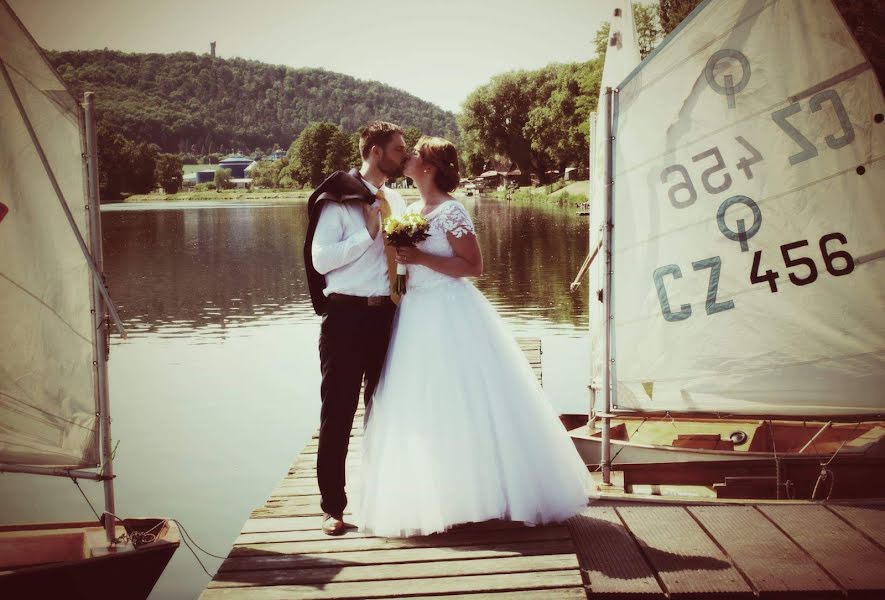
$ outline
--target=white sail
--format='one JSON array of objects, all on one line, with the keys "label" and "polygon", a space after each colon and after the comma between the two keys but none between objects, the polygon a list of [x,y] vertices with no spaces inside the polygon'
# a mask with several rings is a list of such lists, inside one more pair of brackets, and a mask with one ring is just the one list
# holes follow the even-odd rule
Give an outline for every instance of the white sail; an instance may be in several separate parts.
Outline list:
[{"label": "white sail", "polygon": [[[615,0],[610,2],[610,19],[609,40],[605,56],[600,88],[598,111],[603,111],[603,98],[607,87],[615,88],[640,62],[640,54],[633,16],[632,3],[628,0]],[[601,299],[601,293],[604,287],[605,266],[604,253],[600,252],[589,268],[589,321],[591,348],[591,387],[600,391],[604,385],[605,353],[605,306]],[[591,115],[591,151],[590,238],[591,252],[602,240],[605,206],[605,187],[603,182],[605,174],[604,147],[607,141],[603,133],[603,114],[598,112]],[[601,401],[601,394],[596,394],[597,406]]]},{"label": "white sail", "polygon": [[[43,166],[5,78],[0,78],[0,173],[0,202],[9,210],[0,221],[0,327],[0,464],[92,467],[98,465],[98,424],[93,362],[92,287],[89,268]],[[89,240],[80,108],[5,1],[0,4],[0,58],[20,99],[81,233]]]},{"label": "white sail", "polygon": [[872,414],[885,412],[885,201],[885,106],[877,77],[830,0],[707,0],[620,86],[614,117],[614,305],[615,409],[778,415]]}]

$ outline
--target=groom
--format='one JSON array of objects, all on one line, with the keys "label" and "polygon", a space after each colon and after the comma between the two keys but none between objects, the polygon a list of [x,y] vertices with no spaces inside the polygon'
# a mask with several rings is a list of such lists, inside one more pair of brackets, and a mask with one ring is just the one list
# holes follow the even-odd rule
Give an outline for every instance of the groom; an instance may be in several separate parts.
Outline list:
[{"label": "groom", "polygon": [[395,260],[392,249],[386,251],[381,228],[382,218],[405,211],[405,203],[399,194],[385,186],[386,179],[400,177],[407,155],[402,129],[393,124],[376,120],[362,129],[359,144],[362,161],[361,169],[331,174],[314,192],[308,202],[309,221],[304,250],[308,282],[315,311],[323,316],[319,344],[321,372],[321,409],[317,469],[323,514],[322,531],[330,536],[344,533],[343,513],[347,503],[345,491],[345,463],[354,415],[358,405],[360,387],[365,377],[364,403],[368,417],[372,395],[379,379],[388,345],[397,298],[391,296],[391,286],[395,281]]}]

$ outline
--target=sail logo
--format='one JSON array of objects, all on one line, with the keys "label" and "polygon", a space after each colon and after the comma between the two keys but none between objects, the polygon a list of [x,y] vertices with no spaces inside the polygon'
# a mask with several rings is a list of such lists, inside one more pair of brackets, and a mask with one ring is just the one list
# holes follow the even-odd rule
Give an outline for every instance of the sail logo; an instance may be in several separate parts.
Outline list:
[{"label": "sail logo", "polygon": [[1,223],[7,214],[8,214],[9,210],[7,206],[1,202],[0,203],[0,221]]},{"label": "sail logo", "polygon": [[[795,96],[788,97],[784,106],[760,117],[771,133],[786,137],[790,145],[767,144],[779,148],[781,155],[772,161],[771,149],[758,149],[755,144],[766,140],[761,128],[720,140],[716,146],[699,148],[687,153],[682,161],[667,165],[659,171],[653,166],[649,179],[658,179],[671,208],[684,212],[701,200],[729,192],[730,197],[720,202],[714,216],[718,232],[739,246],[741,253],[751,252],[749,241],[762,229],[763,212],[750,190],[735,193],[735,189],[772,180],[771,166],[791,168],[818,157],[827,149],[837,151],[850,146],[857,140],[857,135],[841,95],[828,79]],[[854,272],[856,260],[850,251],[849,236],[842,232],[833,230],[809,235],[788,243],[754,249],[752,265],[746,275],[751,285],[767,284],[771,293],[779,292],[778,281],[784,268],[789,284],[801,287],[817,282],[822,273],[841,278]],[[746,86],[750,76],[749,63],[741,53],[720,50],[708,60],[706,69],[707,79],[713,89],[728,97],[729,108],[735,108],[734,96]],[[652,278],[663,319],[668,322],[684,321],[692,316],[691,304],[677,304],[678,310],[672,308],[666,282],[683,278],[683,270],[676,262],[653,269]],[[736,308],[734,300],[719,298],[720,273],[724,267],[722,255],[689,262],[693,271],[709,270],[705,309],[708,316]],[[713,75],[724,61],[741,65],[741,77],[726,75],[722,86]],[[808,245],[819,247],[818,257],[802,253]],[[776,260],[764,255],[766,250],[775,250]],[[861,166],[856,169],[857,175],[864,175],[866,170]],[[762,262],[777,262],[770,269]],[[878,123],[885,119],[873,117]]]},{"label": "sail logo", "polygon": [[[738,50],[730,49],[722,49],[713,54],[705,65],[704,74],[708,84],[716,93],[726,96],[728,109],[736,109],[735,96],[743,90],[750,81],[751,69],[749,61],[745,55]],[[735,83],[733,74],[724,74],[722,84],[716,78],[717,67],[721,65],[730,65],[735,63],[739,66],[741,74],[739,80]]]}]

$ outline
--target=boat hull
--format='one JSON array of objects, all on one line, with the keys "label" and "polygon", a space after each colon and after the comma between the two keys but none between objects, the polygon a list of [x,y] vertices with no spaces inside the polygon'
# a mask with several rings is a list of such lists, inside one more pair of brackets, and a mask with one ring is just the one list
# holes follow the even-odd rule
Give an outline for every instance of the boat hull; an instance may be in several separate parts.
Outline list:
[{"label": "boat hull", "polygon": [[[661,486],[707,486],[712,497],[755,499],[856,499],[885,498],[885,478],[880,477],[885,465],[885,456],[880,455],[881,445],[874,445],[865,452],[855,449],[823,454],[789,452],[776,454],[772,452],[719,450],[696,448],[682,448],[670,445],[642,443],[615,439],[611,441],[611,468],[623,482],[623,490],[628,493],[633,489]],[[586,425],[581,425],[579,415],[563,415],[562,419],[581,458],[591,471],[597,471],[602,461],[602,439],[597,435],[591,435]]]},{"label": "boat hull", "polygon": [[[155,541],[134,546],[129,544],[113,552],[107,551],[106,547],[84,552],[84,557],[70,560],[59,560],[43,564],[8,566],[0,565],[0,598],[65,598],[69,600],[112,600],[143,600],[147,598],[180,543],[178,530],[172,522],[159,519],[138,519],[125,522],[136,531],[146,531],[156,526],[158,535]],[[53,544],[70,546],[103,536],[103,529],[92,523],[56,523],[36,525],[6,526],[0,528],[0,552],[9,560],[27,561],[20,556],[32,550],[51,557]],[[57,559],[72,549],[58,549]],[[120,527],[118,533],[125,531]]]}]

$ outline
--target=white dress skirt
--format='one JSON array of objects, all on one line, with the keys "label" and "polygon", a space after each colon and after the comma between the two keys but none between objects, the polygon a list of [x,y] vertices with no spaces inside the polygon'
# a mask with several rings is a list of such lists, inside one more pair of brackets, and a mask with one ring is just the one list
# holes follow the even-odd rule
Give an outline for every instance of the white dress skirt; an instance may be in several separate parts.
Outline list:
[{"label": "white dress skirt", "polygon": [[[416,536],[444,531],[458,524],[505,518],[533,525],[562,521],[583,509],[588,503],[589,473],[539,385],[526,358],[492,305],[467,279],[446,276],[421,266],[409,265],[408,290],[400,302],[383,371],[372,402],[363,440],[362,485],[357,515],[362,531],[384,537]],[[453,257],[446,233],[459,237],[474,230],[469,215],[461,204],[451,199],[428,214],[431,236],[418,246],[426,252]]]}]

